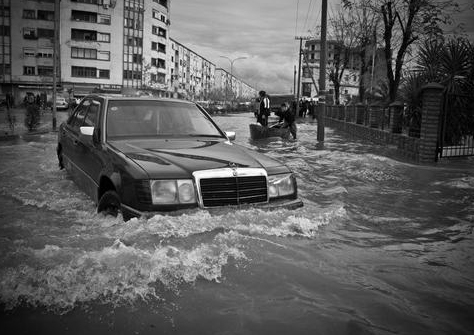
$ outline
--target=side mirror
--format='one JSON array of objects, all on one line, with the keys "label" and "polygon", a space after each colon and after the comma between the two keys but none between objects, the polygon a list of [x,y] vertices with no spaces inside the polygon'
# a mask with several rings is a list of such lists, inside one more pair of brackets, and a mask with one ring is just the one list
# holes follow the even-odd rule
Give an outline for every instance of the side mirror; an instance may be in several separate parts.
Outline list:
[{"label": "side mirror", "polygon": [[80,134],[79,136],[82,142],[87,143],[93,143],[93,141],[94,127],[85,126],[81,126],[83,127],[80,127]]},{"label": "side mirror", "polygon": [[81,135],[86,136],[92,136],[94,132],[94,127],[85,126],[81,126],[83,127],[80,127],[80,131]]},{"label": "side mirror", "polygon": [[228,131],[230,132],[225,132],[225,134],[229,140],[230,141],[234,141],[236,138],[236,133],[232,131]]}]

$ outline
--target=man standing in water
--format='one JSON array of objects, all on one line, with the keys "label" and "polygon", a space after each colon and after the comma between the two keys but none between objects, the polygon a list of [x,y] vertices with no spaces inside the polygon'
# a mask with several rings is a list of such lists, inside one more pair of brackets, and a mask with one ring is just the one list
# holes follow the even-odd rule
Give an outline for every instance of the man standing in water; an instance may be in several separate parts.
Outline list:
[{"label": "man standing in water", "polygon": [[260,91],[259,93],[260,101],[259,108],[257,116],[257,122],[261,124],[262,126],[266,127],[268,124],[268,117],[270,114],[270,101],[265,91]]},{"label": "man standing in water", "polygon": [[293,140],[296,140],[297,129],[296,124],[295,117],[291,110],[290,109],[287,103],[282,103],[281,106],[281,111],[275,113],[276,115],[280,117],[279,122],[284,122],[282,128],[287,128],[288,127],[291,134],[293,138]]}]

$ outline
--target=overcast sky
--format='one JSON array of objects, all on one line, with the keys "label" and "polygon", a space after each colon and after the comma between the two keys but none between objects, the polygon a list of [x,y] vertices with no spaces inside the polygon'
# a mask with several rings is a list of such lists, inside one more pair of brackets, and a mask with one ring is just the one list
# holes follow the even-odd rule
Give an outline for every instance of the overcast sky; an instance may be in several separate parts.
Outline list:
[{"label": "overcast sky", "polygon": [[[248,57],[234,62],[233,74],[258,90],[265,90],[270,93],[289,93],[293,91],[294,68],[298,60],[298,49],[299,41],[295,40],[295,36],[306,36],[319,31],[321,0],[172,0],[170,10],[170,36],[221,68],[230,72],[230,61],[219,56],[225,56],[231,59],[239,57]],[[462,0],[470,10],[463,11],[461,20],[465,22],[465,29],[474,32],[474,0]],[[328,0],[329,8],[334,8],[341,0]]]}]

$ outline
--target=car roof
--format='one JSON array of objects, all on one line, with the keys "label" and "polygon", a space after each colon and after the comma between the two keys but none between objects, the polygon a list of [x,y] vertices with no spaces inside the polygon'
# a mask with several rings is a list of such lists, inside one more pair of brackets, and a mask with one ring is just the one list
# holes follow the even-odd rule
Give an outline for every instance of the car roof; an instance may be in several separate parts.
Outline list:
[{"label": "car roof", "polygon": [[147,100],[152,101],[173,102],[177,102],[190,104],[194,104],[194,102],[186,100],[179,99],[173,98],[169,98],[159,97],[144,95],[137,96],[137,95],[112,94],[96,94],[92,93],[94,94],[89,94],[83,97],[86,98],[91,97],[95,97],[102,98],[108,100],[132,100],[143,101]]}]

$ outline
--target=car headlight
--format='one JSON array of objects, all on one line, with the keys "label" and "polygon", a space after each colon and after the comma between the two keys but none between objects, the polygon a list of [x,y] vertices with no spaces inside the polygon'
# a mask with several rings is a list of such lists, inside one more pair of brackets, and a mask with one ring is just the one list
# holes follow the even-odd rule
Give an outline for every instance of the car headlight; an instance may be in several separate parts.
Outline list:
[{"label": "car headlight", "polygon": [[189,204],[196,202],[193,180],[151,180],[150,183],[152,199],[152,204]]},{"label": "car headlight", "polygon": [[294,178],[292,174],[281,174],[279,175],[272,175],[268,176],[268,192],[270,198],[276,198],[291,195],[296,192],[296,183]]}]

